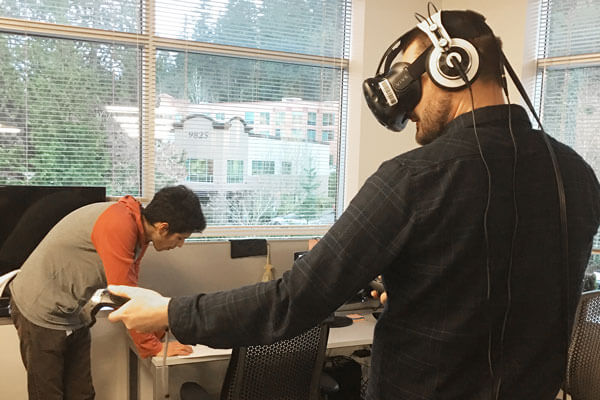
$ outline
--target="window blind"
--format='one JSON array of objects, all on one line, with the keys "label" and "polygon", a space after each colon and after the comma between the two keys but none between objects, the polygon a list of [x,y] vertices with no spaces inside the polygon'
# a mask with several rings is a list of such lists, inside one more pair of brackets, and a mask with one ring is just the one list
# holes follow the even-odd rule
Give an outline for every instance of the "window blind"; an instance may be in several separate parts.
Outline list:
[{"label": "window blind", "polygon": [[[595,22],[600,16],[600,3],[596,1],[582,0],[542,0],[540,4],[540,21],[538,38],[536,100],[545,129],[548,133],[576,150],[593,168],[596,174],[600,176],[600,139],[597,134],[597,128],[600,123],[600,63],[600,26]],[[600,271],[600,256],[593,254],[590,264],[590,270]],[[600,235],[594,239],[594,252],[600,252]]]},{"label": "window blind", "polygon": [[134,1],[34,1],[0,0],[0,184],[81,185],[105,185],[110,196],[131,194],[148,199],[164,185],[185,184],[199,196],[210,228],[264,225],[268,227],[326,225],[333,222],[342,204],[350,6],[350,0],[309,0],[294,2],[279,0],[178,1],[158,0]]}]

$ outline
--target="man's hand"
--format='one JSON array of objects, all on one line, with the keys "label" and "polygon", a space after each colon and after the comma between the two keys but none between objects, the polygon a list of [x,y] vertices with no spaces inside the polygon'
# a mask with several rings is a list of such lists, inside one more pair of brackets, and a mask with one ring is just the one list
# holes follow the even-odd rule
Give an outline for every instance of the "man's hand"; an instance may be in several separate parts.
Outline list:
[{"label": "man's hand", "polygon": [[383,306],[387,300],[387,292],[385,292],[385,291],[380,294],[378,291],[374,290],[371,291],[371,296],[376,299],[379,298],[380,301]]},{"label": "man's hand", "polygon": [[373,290],[370,292],[371,296],[375,299],[379,299],[381,304],[384,305],[387,300],[387,292],[386,292],[382,282],[382,277],[380,274],[375,280],[371,281],[370,285]]},{"label": "man's hand", "polygon": [[[177,341],[170,341],[167,347],[167,356],[188,355],[192,353],[192,347],[188,345],[184,345]],[[163,348],[158,355],[160,356],[164,355],[164,349],[165,347],[163,343]]]},{"label": "man's hand", "polygon": [[154,291],[137,287],[110,285],[108,290],[117,295],[127,297],[131,299],[118,309],[112,312],[108,315],[108,319],[112,322],[122,321],[128,329],[132,329],[140,332],[149,333],[168,328],[168,305],[170,298],[163,297],[158,293]]}]

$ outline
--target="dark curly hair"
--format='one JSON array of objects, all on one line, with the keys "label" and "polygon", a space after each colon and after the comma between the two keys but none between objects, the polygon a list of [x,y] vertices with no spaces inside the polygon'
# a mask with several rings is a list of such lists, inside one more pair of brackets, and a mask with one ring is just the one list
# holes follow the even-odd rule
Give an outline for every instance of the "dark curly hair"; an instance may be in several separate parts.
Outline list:
[{"label": "dark curly hair", "polygon": [[157,222],[167,222],[169,225],[169,233],[181,233],[200,232],[205,229],[206,223],[198,197],[188,188],[183,185],[165,187],[158,191],[148,205],[142,209],[142,214],[149,223],[153,224]]}]

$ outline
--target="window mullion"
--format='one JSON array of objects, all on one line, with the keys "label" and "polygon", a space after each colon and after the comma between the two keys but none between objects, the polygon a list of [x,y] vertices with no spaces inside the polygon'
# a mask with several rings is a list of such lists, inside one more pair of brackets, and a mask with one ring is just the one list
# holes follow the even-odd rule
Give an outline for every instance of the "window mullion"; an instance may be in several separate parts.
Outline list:
[{"label": "window mullion", "polygon": [[141,175],[142,197],[145,199],[151,199],[155,192],[155,118],[156,96],[156,56],[155,33],[155,15],[154,0],[145,0],[144,3],[145,8],[144,13],[144,30],[147,34],[147,38],[143,46],[142,85],[142,102],[141,107],[142,119],[140,136],[142,141],[141,145],[142,153],[141,167],[142,171]]}]

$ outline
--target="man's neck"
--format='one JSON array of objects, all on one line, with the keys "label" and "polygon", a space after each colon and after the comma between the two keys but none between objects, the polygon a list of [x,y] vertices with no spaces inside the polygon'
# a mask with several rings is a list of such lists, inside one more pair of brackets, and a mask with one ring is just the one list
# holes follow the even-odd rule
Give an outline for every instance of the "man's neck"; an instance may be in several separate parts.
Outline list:
[{"label": "man's neck", "polygon": [[144,232],[144,243],[147,244],[152,240],[152,233],[153,233],[155,229],[153,225],[149,223],[147,219],[142,214],[141,219]]},{"label": "man's neck", "polygon": [[489,106],[505,104],[505,102],[502,90],[498,85],[476,81],[472,84],[471,88],[473,95],[473,100],[471,97],[469,90],[465,89],[456,93],[456,105],[449,121],[453,120],[460,115],[475,109]]}]

